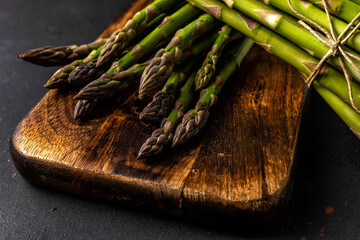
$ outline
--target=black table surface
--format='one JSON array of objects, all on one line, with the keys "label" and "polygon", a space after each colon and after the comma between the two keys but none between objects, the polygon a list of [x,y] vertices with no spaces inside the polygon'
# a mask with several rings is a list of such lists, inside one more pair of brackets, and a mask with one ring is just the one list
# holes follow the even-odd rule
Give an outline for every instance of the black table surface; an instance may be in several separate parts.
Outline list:
[{"label": "black table surface", "polygon": [[[356,239],[360,239],[360,140],[355,137],[341,120],[327,105],[315,91],[313,91],[306,120],[294,194],[289,206],[282,216],[267,227],[245,232],[235,229],[206,225],[176,218],[116,205],[101,201],[92,200],[36,186],[28,182],[19,175],[10,159],[9,142],[12,133],[19,122],[43,96],[46,91],[42,86],[56,69],[39,67],[19,60],[16,56],[23,51],[36,47],[47,45],[60,45],[89,42],[94,39],[124,10],[131,0],[106,1],[102,0],[64,0],[60,1],[40,0],[0,0],[0,167],[0,239]],[[325,213],[328,207],[334,208],[331,214]]]}]

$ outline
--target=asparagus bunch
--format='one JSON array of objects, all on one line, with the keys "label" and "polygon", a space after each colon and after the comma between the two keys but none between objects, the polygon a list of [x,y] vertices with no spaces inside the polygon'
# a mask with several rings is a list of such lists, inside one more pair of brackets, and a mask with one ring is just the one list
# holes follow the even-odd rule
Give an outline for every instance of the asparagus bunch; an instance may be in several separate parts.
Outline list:
[{"label": "asparagus bunch", "polygon": [[195,84],[194,86],[195,78],[195,73],[193,73],[186,82],[184,86],[181,90],[178,98],[175,103],[174,107],[170,114],[162,122],[160,128],[155,130],[152,134],[145,142],[141,147],[137,157],[139,159],[146,158],[155,155],[163,151],[164,146],[171,142],[175,128],[178,123],[181,119],[190,103],[193,97],[195,89]]},{"label": "asparagus bunch", "polygon": [[221,29],[219,35],[211,49],[204,61],[202,66],[198,71],[195,80],[195,89],[197,90],[201,89],[207,85],[215,73],[216,69],[216,65],[221,54],[223,49],[229,40],[232,29],[229,25],[224,25]]},{"label": "asparagus bunch", "polygon": [[[321,58],[328,53],[329,47],[306,30],[291,15],[298,17],[291,9],[287,1],[273,0],[256,1],[250,0],[223,0],[231,9],[217,0],[187,0],[192,4],[187,4],[183,1],[169,0],[156,0],[138,13],[121,29],[115,32],[106,42],[102,39],[86,45],[61,47],[47,47],[26,52],[18,57],[41,65],[67,64],[53,75],[45,86],[49,88],[57,88],[88,83],[74,98],[78,100],[74,110],[74,119],[81,118],[89,114],[100,102],[128,89],[142,75],[139,90],[139,99],[163,86],[154,96],[152,101],[141,111],[140,118],[149,121],[162,121],[159,129],[155,130],[142,146],[137,158],[145,158],[160,153],[166,144],[171,142],[174,147],[187,141],[198,133],[206,124],[210,108],[215,104],[223,86],[243,59],[255,41],[268,51],[282,58],[297,68],[305,78],[312,73],[319,60],[314,57]],[[341,74],[330,66],[324,66],[318,80],[314,82],[314,87],[359,138],[360,134],[360,116],[349,103],[360,105],[360,85],[354,82],[350,93],[347,82]],[[329,28],[325,13],[308,2],[291,0],[296,10],[325,28]],[[333,14],[348,21],[349,17],[360,13],[360,7],[348,0],[327,0]],[[232,27],[249,37],[234,46],[223,62],[217,67],[218,61],[226,44],[230,41],[233,34]],[[360,34],[356,33],[346,44],[360,53]],[[210,49],[200,70],[192,71],[198,56]],[[345,63],[355,80],[360,81],[360,74],[356,68],[360,68],[360,63],[356,62],[356,66]],[[204,87],[194,109],[187,111],[196,90]],[[333,16],[333,21],[336,31],[342,32],[347,24]],[[225,24],[217,35],[205,33],[220,24],[217,18]],[[341,65],[336,58],[330,58],[328,63],[339,70]],[[159,49],[149,61],[137,64]],[[166,15],[178,6],[182,7],[167,17]],[[164,49],[160,49],[170,38],[175,35]],[[132,44],[136,44],[127,52],[123,50]],[[197,7],[208,12],[200,16],[201,12]],[[317,4],[323,0],[309,0]],[[348,50],[355,56],[360,56],[352,50]],[[111,62],[118,59],[110,69]],[[179,89],[186,78],[184,86]],[[351,95],[355,96],[352,103]],[[277,7],[285,12],[280,12]],[[212,78],[212,83],[207,87]]]},{"label": "asparagus bunch", "polygon": [[142,99],[147,93],[151,92],[163,84],[169,77],[171,73],[176,62],[182,58],[182,53],[189,45],[193,41],[207,32],[216,26],[217,22],[212,16],[208,14],[204,14],[182,29],[178,31],[166,48],[158,51],[155,56],[151,61],[148,67],[144,71],[143,76],[142,74],[139,90],[139,98]]},{"label": "asparagus bunch", "polygon": [[196,135],[197,135],[200,130],[205,127],[207,120],[209,116],[209,109],[217,102],[218,96],[221,92],[222,88],[226,82],[234,72],[237,67],[239,67],[242,61],[246,55],[253,45],[253,40],[246,38],[236,45],[230,52],[225,59],[226,59],[220,67],[211,85],[201,91],[199,99],[196,104],[195,109],[190,110],[186,113],[182,119],[182,123],[177,126],[174,136],[172,146],[174,147],[184,143]]},{"label": "asparagus bunch", "polygon": [[[265,49],[271,53],[278,56],[297,68],[304,77],[308,77],[316,66],[319,60],[313,57],[309,54],[295,45],[257,22],[246,17],[235,10],[230,8],[216,0],[187,0],[196,6],[210,13],[215,17],[223,21],[244,34],[251,38]],[[350,101],[350,97],[348,89],[348,85],[343,75],[329,66],[325,66],[322,71],[322,75],[318,78],[317,83],[333,92],[335,94],[347,105]],[[360,132],[360,122],[352,120],[355,115],[360,115],[350,106],[339,115],[343,120],[358,136]],[[354,98],[354,102],[358,107],[360,104],[360,86],[354,82],[352,84],[352,91]],[[269,18],[272,19],[274,24],[277,22],[278,18]],[[323,98],[328,102],[328,98]],[[334,105],[329,105],[335,109]],[[336,108],[340,111],[342,109]]]},{"label": "asparagus bunch", "polygon": [[114,32],[108,40],[103,48],[97,61],[97,66],[106,65],[112,62],[119,57],[122,52],[128,47],[132,39],[134,38],[145,29],[147,25],[151,23],[154,20],[158,20],[162,18],[162,14],[175,7],[175,8],[184,4],[184,1],[170,0],[157,0],[152,3],[140,11],[135,14],[132,19],[128,20],[124,27]]},{"label": "asparagus bunch", "polygon": [[81,45],[59,46],[57,47],[53,46],[47,46],[35,49],[30,50],[23,53],[18,56],[19,58],[37,65],[48,66],[60,66],[69,64],[74,61],[85,57],[89,54],[94,50],[98,49],[100,47],[105,43],[107,39],[99,39],[91,43]]}]

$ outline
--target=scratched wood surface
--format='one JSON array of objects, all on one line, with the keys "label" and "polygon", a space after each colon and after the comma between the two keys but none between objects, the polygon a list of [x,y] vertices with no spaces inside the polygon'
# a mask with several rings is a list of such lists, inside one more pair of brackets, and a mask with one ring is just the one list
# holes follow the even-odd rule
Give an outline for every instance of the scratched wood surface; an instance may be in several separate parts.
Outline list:
[{"label": "scratched wood surface", "polygon": [[[246,58],[241,68],[232,78],[225,87],[219,101],[211,112],[211,117],[206,128],[198,137],[174,151],[168,150],[155,158],[140,161],[135,158],[141,145],[150,134],[154,128],[139,121],[132,107],[120,106],[112,109],[110,113],[85,121],[74,121],[72,115],[75,103],[72,98],[75,92],[49,91],[16,128],[11,143],[11,150],[14,162],[19,172],[27,179],[37,184],[85,196],[125,203],[135,206],[188,217],[209,216],[220,216],[226,219],[269,219],[285,206],[291,196],[301,124],[308,95],[302,80],[296,70],[281,60],[269,54],[256,45]],[[147,0],[137,0],[132,6],[104,31],[101,37],[108,36],[116,29],[122,26],[131,15],[146,4]]]}]

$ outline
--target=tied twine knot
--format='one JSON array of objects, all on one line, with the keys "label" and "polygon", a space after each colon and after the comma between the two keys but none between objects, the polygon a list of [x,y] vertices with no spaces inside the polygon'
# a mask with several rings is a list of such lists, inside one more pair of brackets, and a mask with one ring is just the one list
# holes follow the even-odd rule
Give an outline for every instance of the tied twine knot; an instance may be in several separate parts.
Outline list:
[{"label": "tied twine knot", "polygon": [[338,57],[340,52],[339,49],[339,48],[341,44],[341,43],[340,41],[336,41],[336,43],[335,41],[331,47],[331,50],[333,57]]},{"label": "tied twine knot", "polygon": [[305,81],[309,88],[317,77],[318,77],[327,61],[330,57],[334,57],[338,59],[344,74],[347,84],[349,93],[349,97],[352,108],[358,113],[360,113],[360,109],[356,105],[353,97],[352,88],[351,77],[347,68],[344,62],[344,58],[359,74],[360,70],[353,61],[352,58],[360,62],[360,56],[354,54],[350,52],[343,48],[346,43],[356,32],[360,27],[360,21],[353,29],[352,27],[356,21],[360,19],[360,13],[358,13],[354,19],[350,22],[344,30],[338,37],[336,36],[326,0],[322,0],[323,5],[326,13],[330,28],[330,33],[324,28],[317,23],[299,13],[293,6],[290,0],[287,0],[288,3],[293,12],[299,17],[309,23],[313,25],[322,32],[325,36],[321,35],[300,19],[299,24],[311,33],[319,40],[330,48],[326,55],[321,59],[310,75]]}]

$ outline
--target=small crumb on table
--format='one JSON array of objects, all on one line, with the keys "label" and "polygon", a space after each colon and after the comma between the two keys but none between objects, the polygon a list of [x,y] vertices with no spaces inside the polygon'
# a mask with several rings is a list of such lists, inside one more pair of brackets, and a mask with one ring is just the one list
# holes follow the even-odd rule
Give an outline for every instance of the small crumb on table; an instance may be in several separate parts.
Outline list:
[{"label": "small crumb on table", "polygon": [[325,209],[325,213],[328,214],[330,214],[334,212],[334,208],[332,207],[326,207]]}]

